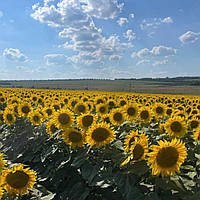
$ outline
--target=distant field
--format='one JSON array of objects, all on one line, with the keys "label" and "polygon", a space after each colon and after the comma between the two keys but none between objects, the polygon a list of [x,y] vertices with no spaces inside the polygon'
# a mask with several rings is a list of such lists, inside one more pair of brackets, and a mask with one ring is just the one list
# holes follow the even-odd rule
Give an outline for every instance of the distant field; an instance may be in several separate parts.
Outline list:
[{"label": "distant field", "polygon": [[181,94],[196,95],[200,95],[200,78],[196,77],[180,77],[178,78],[174,78],[152,79],[131,79],[103,80],[87,80],[83,79],[73,80],[37,80],[23,81],[25,80],[19,81],[0,81],[0,87],[13,88],[28,88],[49,89],[80,90],[115,91],[124,92],[147,93],[170,94]]}]

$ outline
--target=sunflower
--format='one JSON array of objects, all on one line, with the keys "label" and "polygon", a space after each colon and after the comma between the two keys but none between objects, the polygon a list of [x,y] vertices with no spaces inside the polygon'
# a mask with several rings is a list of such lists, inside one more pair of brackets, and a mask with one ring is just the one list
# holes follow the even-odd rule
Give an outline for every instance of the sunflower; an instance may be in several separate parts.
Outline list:
[{"label": "sunflower", "polygon": [[103,115],[108,113],[108,105],[103,103],[96,105],[96,111],[99,115]]},{"label": "sunflower", "polygon": [[137,129],[136,131],[132,131],[125,137],[124,142],[124,147],[125,145],[124,150],[125,152],[129,152],[130,150],[130,148],[132,144],[135,140],[135,138],[144,138],[147,142],[148,144],[148,136],[146,136],[146,134],[142,132],[143,133],[139,133]]},{"label": "sunflower", "polygon": [[193,117],[192,119],[188,120],[187,124],[188,124],[190,130],[194,130],[198,128],[200,125],[200,120],[196,118]]},{"label": "sunflower", "polygon": [[166,112],[166,108],[165,104],[159,103],[155,103],[153,107],[153,111],[157,119],[158,118],[163,118],[165,116]]},{"label": "sunflower", "polygon": [[13,167],[14,168],[4,170],[2,174],[2,185],[5,190],[10,194],[14,194],[19,195],[21,196],[29,193],[29,190],[33,190],[32,189],[36,180],[36,172],[33,171],[28,168],[23,168],[25,167],[21,164]]},{"label": "sunflower", "polygon": [[125,112],[125,117],[130,121],[134,120],[137,116],[138,114],[138,106],[134,104],[127,104],[129,105],[125,105],[123,109]]},{"label": "sunflower", "polygon": [[166,110],[167,117],[168,115],[170,117],[173,112],[173,109],[171,107],[167,107]]},{"label": "sunflower", "polygon": [[88,113],[84,113],[86,114],[83,114],[77,117],[77,125],[81,128],[85,130],[87,130],[95,121],[96,123],[97,117],[97,116],[93,114]]},{"label": "sunflower", "polygon": [[43,111],[47,114],[48,118],[52,116],[55,112],[55,110],[53,106],[46,106],[48,107],[44,107]]},{"label": "sunflower", "polygon": [[110,120],[110,115],[108,114],[103,114],[105,115],[101,115],[100,121],[103,122],[107,123],[111,123]]},{"label": "sunflower", "polygon": [[115,139],[115,134],[113,130],[112,129],[109,124],[102,122],[101,123],[95,124],[94,124],[89,128],[88,133],[86,137],[87,143],[92,146],[94,146],[94,145],[98,148],[107,144],[108,144]]},{"label": "sunflower", "polygon": [[165,125],[165,129],[168,134],[172,136],[179,137],[180,137],[184,136],[187,130],[187,126],[183,118],[179,117],[180,116],[176,116],[171,118],[170,118],[166,121]]},{"label": "sunflower", "polygon": [[200,141],[200,126],[194,131],[193,135],[193,139],[196,141]]},{"label": "sunflower", "polygon": [[151,146],[152,152],[148,154],[149,158],[148,159],[148,163],[150,166],[153,175],[160,175],[160,173],[162,177],[170,175],[175,175],[176,172],[180,173],[180,167],[181,165],[184,161],[187,156],[187,153],[186,148],[183,142],[179,139],[174,138],[171,142],[165,141],[167,140],[161,141],[163,140],[157,141],[158,145],[153,145]]},{"label": "sunflower", "polygon": [[151,121],[152,117],[152,112],[150,108],[148,107],[141,107],[139,110],[139,119],[145,123],[149,123]]},{"label": "sunflower", "polygon": [[4,113],[3,114],[3,118],[5,123],[9,125],[13,124],[16,120],[16,118],[13,111],[12,112],[12,108],[11,110],[9,109],[5,109]]},{"label": "sunflower", "polygon": [[77,103],[74,107],[74,113],[77,114],[82,114],[87,112],[88,110],[88,105],[87,104],[83,102],[81,102]]},{"label": "sunflower", "polygon": [[0,174],[1,174],[3,169],[4,169],[7,164],[5,160],[4,161],[4,156],[1,152],[0,154]]},{"label": "sunflower", "polygon": [[68,128],[64,129],[62,133],[62,137],[64,142],[69,145],[73,148],[80,147],[84,146],[85,142],[85,134],[80,132],[78,129],[72,128]]},{"label": "sunflower", "polygon": [[118,125],[118,126],[120,125],[126,120],[124,112],[121,108],[117,108],[117,109],[112,110],[110,114],[110,120],[113,125]]},{"label": "sunflower", "polygon": [[19,104],[18,108],[18,112],[20,117],[27,117],[29,112],[33,111],[32,110],[32,108],[30,104],[26,102]]},{"label": "sunflower", "polygon": [[56,126],[60,129],[63,129],[69,127],[73,124],[74,120],[74,116],[73,114],[70,110],[66,109],[62,109],[60,110],[54,114],[53,118],[54,118]]},{"label": "sunflower", "polygon": [[44,121],[44,117],[43,116],[39,111],[39,109],[36,109],[36,110],[29,112],[28,117],[30,121],[33,125],[39,125]]},{"label": "sunflower", "polygon": [[105,100],[104,99],[102,96],[97,96],[96,98],[95,96],[94,103],[96,105],[102,103],[104,103]]},{"label": "sunflower", "polygon": [[132,143],[129,154],[130,154],[127,159],[122,162],[120,166],[122,167],[123,166],[130,162],[130,164],[134,164],[133,163],[141,160],[145,160],[146,158],[146,156],[148,152],[148,140],[145,138],[138,138],[136,137],[134,142]]},{"label": "sunflower", "polygon": [[46,124],[46,133],[47,133],[51,136],[53,136],[56,131],[59,130],[56,126],[56,125],[53,119],[50,119]]}]

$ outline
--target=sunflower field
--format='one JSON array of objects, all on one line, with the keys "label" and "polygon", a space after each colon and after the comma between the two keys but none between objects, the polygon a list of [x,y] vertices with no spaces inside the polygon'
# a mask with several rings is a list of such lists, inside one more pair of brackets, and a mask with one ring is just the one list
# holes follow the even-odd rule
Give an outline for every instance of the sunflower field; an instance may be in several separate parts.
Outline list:
[{"label": "sunflower field", "polygon": [[170,200],[195,200],[200,199],[200,96],[167,95],[130,93],[86,91],[20,89],[0,88],[0,199],[67,200]]}]

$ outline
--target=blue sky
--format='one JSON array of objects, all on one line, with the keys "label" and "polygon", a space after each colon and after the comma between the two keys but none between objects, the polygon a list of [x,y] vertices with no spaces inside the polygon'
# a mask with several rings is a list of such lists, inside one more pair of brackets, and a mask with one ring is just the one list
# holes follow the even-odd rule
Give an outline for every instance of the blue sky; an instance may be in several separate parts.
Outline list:
[{"label": "blue sky", "polygon": [[152,0],[61,0],[34,0],[30,1],[24,0],[17,1],[13,0],[0,1],[0,80],[15,79],[91,78],[131,78],[154,77],[200,76],[200,0],[170,0],[166,1]]}]

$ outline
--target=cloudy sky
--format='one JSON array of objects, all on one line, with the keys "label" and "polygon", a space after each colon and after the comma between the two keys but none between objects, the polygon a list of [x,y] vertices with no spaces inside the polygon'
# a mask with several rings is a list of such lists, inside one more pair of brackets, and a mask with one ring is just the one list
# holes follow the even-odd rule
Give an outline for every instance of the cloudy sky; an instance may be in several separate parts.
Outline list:
[{"label": "cloudy sky", "polygon": [[200,76],[200,0],[170,0],[166,1],[156,0],[18,0],[2,0],[0,3],[0,79],[41,79],[64,78],[130,78],[153,77]]}]

